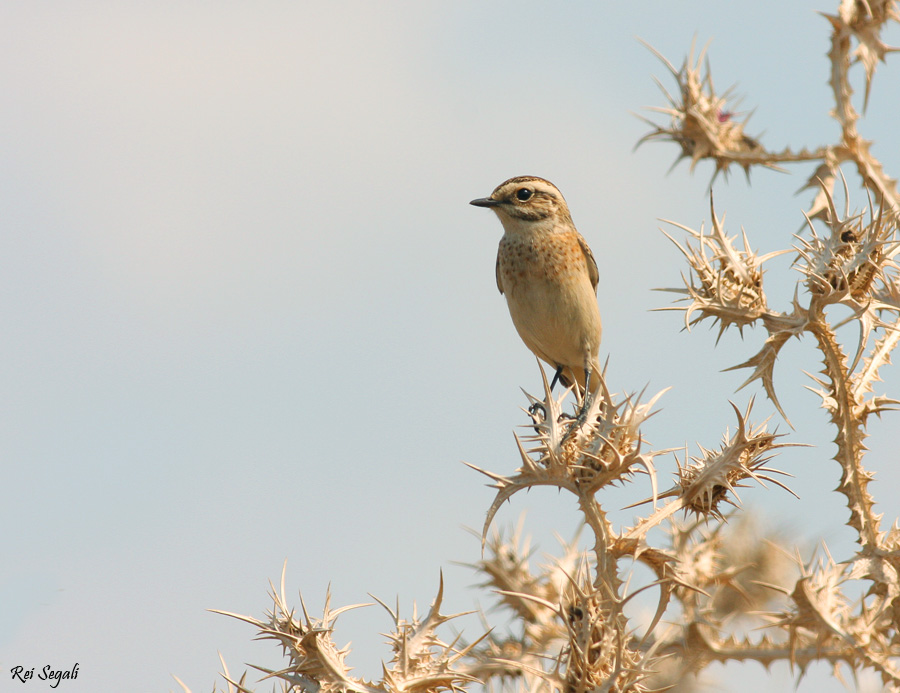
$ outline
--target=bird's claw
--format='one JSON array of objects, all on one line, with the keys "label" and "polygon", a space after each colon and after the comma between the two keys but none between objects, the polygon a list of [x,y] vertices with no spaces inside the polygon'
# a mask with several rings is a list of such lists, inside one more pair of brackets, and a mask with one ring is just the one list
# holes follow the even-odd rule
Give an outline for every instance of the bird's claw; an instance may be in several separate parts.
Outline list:
[{"label": "bird's claw", "polygon": [[565,443],[580,430],[584,427],[588,419],[588,412],[591,407],[593,400],[593,394],[586,392],[580,409],[576,417],[569,415],[565,415],[573,422],[563,437],[561,443]]},{"label": "bird's claw", "polygon": [[546,409],[543,403],[539,402],[534,402],[528,409],[528,413],[536,425],[542,423],[547,419]]},{"label": "bird's claw", "polygon": [[527,411],[533,422],[533,426],[536,434],[540,436],[541,432],[540,426],[546,421],[547,417],[546,408],[542,402],[534,402],[528,409]]}]

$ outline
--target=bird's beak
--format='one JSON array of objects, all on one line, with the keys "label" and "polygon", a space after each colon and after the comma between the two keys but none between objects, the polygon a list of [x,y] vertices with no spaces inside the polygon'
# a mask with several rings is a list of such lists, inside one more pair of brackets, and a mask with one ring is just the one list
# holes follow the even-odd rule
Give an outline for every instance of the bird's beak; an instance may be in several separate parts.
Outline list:
[{"label": "bird's beak", "polygon": [[501,202],[490,197],[486,198],[481,198],[473,200],[469,204],[480,207],[486,207],[488,208],[498,206]]}]

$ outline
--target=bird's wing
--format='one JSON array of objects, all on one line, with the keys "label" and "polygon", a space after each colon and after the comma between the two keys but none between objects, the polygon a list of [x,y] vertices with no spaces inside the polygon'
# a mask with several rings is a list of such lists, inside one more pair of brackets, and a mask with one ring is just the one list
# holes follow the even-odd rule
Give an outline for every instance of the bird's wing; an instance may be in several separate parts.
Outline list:
[{"label": "bird's wing", "polygon": [[495,269],[496,281],[499,292],[502,294],[504,293],[503,288],[501,283],[500,266],[500,261],[499,250],[497,258]]},{"label": "bird's wing", "polygon": [[597,264],[590,248],[584,238],[579,235],[578,240],[580,246],[584,254],[586,261],[590,280],[593,288],[596,292],[599,281],[599,274]]}]

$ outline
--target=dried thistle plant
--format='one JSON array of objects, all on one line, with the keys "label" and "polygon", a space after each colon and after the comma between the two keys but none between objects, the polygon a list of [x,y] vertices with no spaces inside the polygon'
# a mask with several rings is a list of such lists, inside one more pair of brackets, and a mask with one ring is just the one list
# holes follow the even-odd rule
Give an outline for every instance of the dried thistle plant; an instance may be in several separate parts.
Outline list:
[{"label": "dried thistle plant", "polygon": [[[281,645],[286,661],[281,671],[260,670],[285,690],[312,693],[428,693],[480,685],[490,690],[577,693],[696,689],[699,675],[713,662],[787,662],[800,677],[814,661],[877,673],[887,690],[900,691],[900,525],[884,530],[868,487],[873,475],[864,465],[868,419],[900,404],[872,390],[900,339],[900,272],[894,258],[900,248],[900,194],[858,131],[859,112],[853,104],[850,71],[856,61],[865,71],[865,110],[878,64],[893,50],[880,39],[886,23],[899,20],[896,0],[841,0],[836,14],[826,15],[830,28],[829,79],[840,136],[834,144],[772,151],[748,134],[729,91],[716,92],[706,51],[692,52],[679,69],[654,50],[677,82],[672,95],[658,81],[668,103],[653,110],[667,117],[640,141],[673,141],[694,169],[704,159],[713,162],[714,177],[735,165],[745,170],[806,162],[818,164],[805,187],[815,192],[804,213],[808,227],[784,250],[759,257],[742,229],[740,247],[712,208],[710,232],[668,222],[688,236],[683,242],[669,235],[688,263],[682,286],[674,289],[687,327],[710,320],[720,331],[758,326],[767,334],[757,351],[733,367],[751,370],[745,386],[757,382],[788,424],[775,390],[775,362],[794,337],[812,335],[822,362],[813,384],[833,430],[841,476],[837,491],[845,498],[858,546],[855,554],[836,562],[827,551],[803,560],[801,551],[788,547],[795,538],[760,529],[740,507],[739,487],[752,483],[785,491],[784,472],[770,466],[773,457],[795,442],[766,422],[751,422],[753,399],[742,409],[732,404],[736,423],[718,446],[700,446],[697,454],[650,447],[640,431],[662,396],[615,395],[607,388],[606,375],[586,414],[577,418],[566,409],[569,391],[554,397],[545,376],[542,397],[528,395],[526,434],[516,437],[518,468],[503,473],[480,469],[496,491],[481,534],[483,555],[474,567],[513,624],[506,632],[490,628],[485,614],[485,634],[471,643],[442,634],[451,618],[440,613],[444,582],[427,615],[406,621],[390,608],[392,657],[378,682],[353,677],[332,637],[336,617],[351,606],[331,611],[327,595],[322,616],[296,615],[282,590],[272,590],[273,610],[262,619],[234,615]],[[527,540],[518,529],[510,535],[491,529],[498,508],[519,492],[547,485],[575,498],[586,537],[562,544],[561,557],[533,566]],[[779,253],[793,253],[799,277],[787,311],[774,310],[765,290],[763,264]],[[642,482],[646,478],[650,492],[632,526],[615,527],[601,499],[603,488]],[[853,167],[863,182],[863,211],[850,212],[851,194],[843,182],[844,212],[837,211],[843,164]],[[835,335],[838,326],[853,322],[859,327],[856,352],[847,354]],[[672,485],[660,493],[657,464],[671,460]],[[624,575],[636,565],[651,577],[635,588]],[[229,691],[247,692],[245,677],[237,682],[225,672]],[[850,316],[834,323],[835,305]],[[636,618],[631,605],[647,612]]]}]

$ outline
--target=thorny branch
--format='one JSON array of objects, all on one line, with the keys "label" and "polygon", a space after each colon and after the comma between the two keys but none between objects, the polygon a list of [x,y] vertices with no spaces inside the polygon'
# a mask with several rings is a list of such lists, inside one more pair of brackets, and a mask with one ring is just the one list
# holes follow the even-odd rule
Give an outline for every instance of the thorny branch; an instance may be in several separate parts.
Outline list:
[{"label": "thorny branch", "polygon": [[[668,104],[651,110],[669,117],[640,141],[673,141],[694,169],[703,160],[714,162],[714,178],[735,164],[745,170],[806,162],[819,164],[804,188],[816,191],[805,213],[807,228],[791,248],[800,277],[787,311],[772,310],[763,282],[763,263],[779,253],[757,256],[743,231],[740,248],[712,208],[710,233],[669,222],[688,237],[684,242],[669,236],[687,260],[688,270],[677,292],[687,328],[709,319],[723,331],[757,325],[767,332],[760,350],[733,368],[751,369],[745,386],[757,381],[786,422],[788,417],[776,395],[774,366],[783,349],[806,333],[814,338],[823,365],[812,381],[834,430],[840,484],[859,547],[855,556],[836,563],[826,549],[805,561],[782,547],[794,539],[757,526],[753,517],[740,511],[737,489],[751,481],[786,488],[769,461],[788,444],[767,422],[751,423],[752,398],[744,410],[732,405],[737,424],[719,444],[679,458],[672,488],[658,492],[656,460],[675,451],[650,449],[640,431],[661,396],[611,395],[604,375],[587,415],[578,419],[565,411],[567,392],[554,398],[545,376],[543,397],[529,396],[527,434],[516,437],[519,467],[509,474],[482,470],[496,492],[482,531],[483,558],[474,565],[514,624],[505,632],[485,626],[486,635],[466,645],[459,636],[447,642],[436,633],[453,617],[440,614],[444,581],[427,615],[406,621],[390,608],[392,657],[378,682],[353,677],[332,637],[336,618],[350,606],[332,611],[327,594],[321,618],[295,614],[282,589],[272,589],[273,609],[262,619],[226,614],[253,624],[262,638],[278,640],[287,661],[281,671],[261,670],[286,690],[310,693],[426,693],[464,688],[477,681],[491,690],[580,693],[660,690],[676,684],[685,691],[709,663],[730,661],[787,662],[802,675],[814,661],[877,672],[888,690],[900,691],[900,526],[884,530],[868,487],[873,475],[864,466],[868,418],[899,406],[899,401],[874,394],[873,388],[900,339],[900,271],[893,259],[900,250],[900,193],[859,132],[861,116],[854,103],[850,69],[859,62],[865,70],[865,110],[878,64],[893,50],[880,39],[886,23],[900,20],[896,0],[841,0],[837,13],[824,15],[830,25],[829,79],[840,136],[836,143],[773,152],[747,133],[729,92],[716,92],[705,51],[692,51],[679,70],[652,48],[677,82],[673,95],[658,81]],[[490,529],[499,507],[520,492],[548,485],[574,497],[588,535],[589,552],[580,550],[578,539],[563,544],[562,556],[532,568],[528,542],[517,529],[510,537]],[[633,482],[639,473],[650,481],[649,509],[630,527],[615,527],[605,510],[602,489]],[[850,192],[844,183],[845,212],[837,212],[835,188],[845,163],[859,172],[868,204],[865,212],[850,213]],[[837,326],[856,322],[860,335],[855,353],[846,353],[835,337]],[[653,580],[634,591],[621,575],[630,563],[648,567]],[[625,611],[631,599],[652,595],[648,615],[642,619]],[[229,691],[247,692],[245,677],[237,681],[225,672]],[[833,324],[834,306],[842,306],[851,317]],[[865,585],[854,599],[847,588],[853,581]],[[765,629],[752,637],[738,623]]]}]

